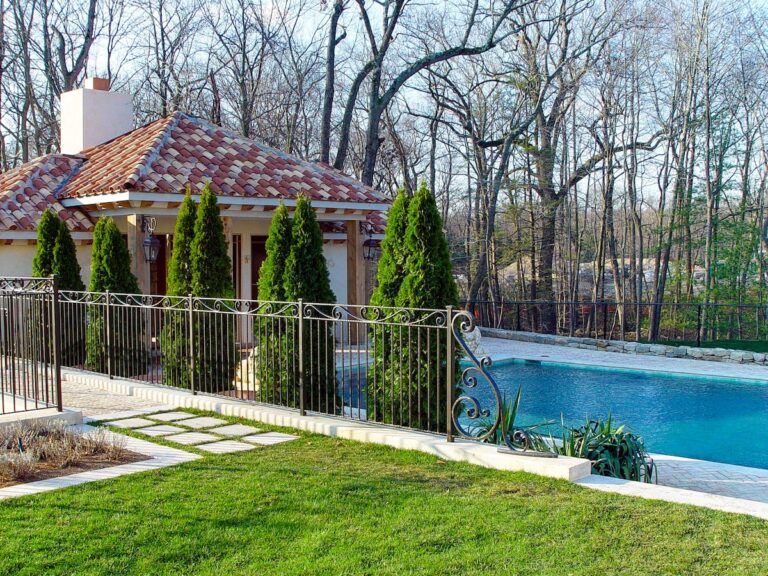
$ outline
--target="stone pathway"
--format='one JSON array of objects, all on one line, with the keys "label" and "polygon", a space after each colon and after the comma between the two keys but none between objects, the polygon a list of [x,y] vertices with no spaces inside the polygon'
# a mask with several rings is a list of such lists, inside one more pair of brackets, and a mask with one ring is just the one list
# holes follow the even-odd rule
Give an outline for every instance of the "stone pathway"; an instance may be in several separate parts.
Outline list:
[{"label": "stone pathway", "polygon": [[65,407],[81,411],[84,416],[91,417],[107,414],[130,411],[156,411],[168,408],[164,405],[159,405],[155,402],[122,394],[113,393],[98,387],[78,382],[71,381],[64,377],[62,383],[63,402]]},{"label": "stone pathway", "polygon": [[[729,377],[768,381],[768,369],[762,366],[717,363],[708,361],[637,355],[593,350],[579,349],[562,346],[484,337],[481,344],[494,361],[512,358],[586,365],[701,375],[716,374],[720,377]],[[768,504],[768,470],[662,455],[652,454],[658,466],[658,481],[659,485],[760,502]]]},{"label": "stone pathway", "polygon": [[274,432],[261,433],[258,428],[238,423],[232,424],[225,420],[213,417],[199,417],[180,411],[150,413],[137,417],[121,418],[104,422],[109,426],[131,430],[152,437],[162,437],[166,440],[182,445],[193,446],[197,449],[216,454],[224,454],[251,450],[260,445],[272,445],[297,439],[298,436]]}]

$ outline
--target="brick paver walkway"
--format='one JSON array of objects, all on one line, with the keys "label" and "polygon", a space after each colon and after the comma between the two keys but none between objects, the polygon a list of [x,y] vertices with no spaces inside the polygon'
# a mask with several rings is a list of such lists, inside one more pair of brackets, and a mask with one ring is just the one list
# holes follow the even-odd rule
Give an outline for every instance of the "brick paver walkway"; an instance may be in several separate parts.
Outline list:
[{"label": "brick paver walkway", "polygon": [[158,406],[156,402],[110,392],[97,387],[69,381],[64,377],[62,384],[64,407],[81,411],[83,415],[91,417],[102,414],[108,414],[133,410],[162,410],[166,406]]}]

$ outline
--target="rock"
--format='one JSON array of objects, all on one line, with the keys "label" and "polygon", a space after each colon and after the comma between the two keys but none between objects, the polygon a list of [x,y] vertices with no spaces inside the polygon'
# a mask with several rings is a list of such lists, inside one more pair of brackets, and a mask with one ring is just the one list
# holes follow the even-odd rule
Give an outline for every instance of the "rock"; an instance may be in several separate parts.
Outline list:
[{"label": "rock", "polygon": [[753,353],[753,359],[755,363],[765,363],[766,359],[766,354],[762,353]]},{"label": "rock", "polygon": [[691,347],[692,348],[688,348],[687,355],[693,358],[701,358],[705,355],[703,350],[701,348]]},{"label": "rock", "polygon": [[635,352],[639,354],[646,354],[650,352],[651,350],[651,346],[647,344],[644,344],[638,343],[635,348]]},{"label": "rock", "polygon": [[667,347],[663,345],[651,345],[650,348],[650,353],[657,355],[666,355]]},{"label": "rock", "polygon": [[623,345],[624,350],[631,352],[635,352],[637,348],[638,344],[637,342],[624,342]]},{"label": "rock", "polygon": [[683,347],[677,347],[671,346],[667,347],[667,351],[665,355],[669,357],[680,358],[685,357],[687,353],[687,349]]}]

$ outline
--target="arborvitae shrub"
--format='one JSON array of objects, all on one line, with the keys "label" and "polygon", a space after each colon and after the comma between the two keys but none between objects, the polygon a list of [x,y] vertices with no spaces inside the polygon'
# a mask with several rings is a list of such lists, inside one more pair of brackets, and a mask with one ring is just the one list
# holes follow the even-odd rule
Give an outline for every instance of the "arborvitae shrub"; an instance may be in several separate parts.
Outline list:
[{"label": "arborvitae shrub", "polygon": [[[50,277],[53,273],[53,256],[61,222],[58,216],[51,210],[45,210],[42,214],[37,227],[37,234],[36,251],[32,264],[32,276],[37,277]],[[38,357],[44,362],[52,362],[52,342],[47,335],[51,334],[52,319],[49,305],[44,302],[36,302],[29,308],[33,319],[25,327],[29,334],[28,338],[24,339],[29,349],[23,352],[27,357],[34,358]]]},{"label": "arborvitae shrub", "polygon": [[231,274],[231,264],[223,224],[215,196],[207,184],[201,195],[196,214],[193,240],[191,246],[191,272],[192,292],[195,297],[222,299],[223,303],[215,304],[208,300],[195,312],[194,343],[195,354],[194,363],[195,389],[215,393],[232,389],[235,367],[239,360],[239,353],[235,345],[234,331],[235,319],[231,314],[221,313],[209,309],[227,305],[227,299],[231,299],[233,294]]},{"label": "arborvitae shrub", "polygon": [[[330,278],[323,250],[322,233],[308,197],[298,196],[293,222],[291,250],[286,265],[284,282],[286,297],[293,302],[302,299],[307,303],[326,304],[317,307],[317,313],[329,315],[336,298],[330,286]],[[304,374],[304,404],[306,409],[323,412],[332,412],[336,404],[335,341],[331,322],[305,320],[303,328]],[[293,373],[294,386],[298,385],[298,364]]]},{"label": "arborvitae shrub", "polygon": [[[90,305],[88,313],[88,322],[86,338],[86,368],[103,373],[107,372],[109,359],[113,375],[130,377],[145,374],[147,367],[147,356],[145,352],[143,322],[135,309],[129,309],[116,305],[109,306],[111,311],[107,323],[106,306],[100,305]],[[123,294],[139,294],[138,281],[131,271],[131,257],[125,242],[117,226],[110,217],[100,218],[94,228],[89,292],[107,292]]]},{"label": "arborvitae shrub", "polygon": [[[411,198],[401,189],[398,193],[388,213],[387,227],[381,245],[381,253],[377,270],[377,285],[371,297],[371,308],[369,312],[369,320],[380,320],[392,314],[392,310],[380,310],[376,307],[393,307],[405,275],[405,263],[407,253],[404,241],[408,220],[408,205]],[[371,326],[371,339],[373,344],[374,358],[373,371],[376,377],[369,377],[366,388],[368,417],[372,420],[380,420],[386,413],[383,403],[388,397],[386,390],[389,386],[388,380],[391,375],[388,371],[392,360],[392,342],[395,337],[396,329],[383,323],[376,323]]]},{"label": "arborvitae shrub", "polygon": [[81,277],[81,268],[77,259],[76,247],[69,230],[65,223],[61,222],[58,233],[55,247],[53,253],[53,273],[57,276],[59,289],[62,290],[83,291],[85,287]]},{"label": "arborvitae shrub", "polygon": [[267,256],[260,269],[258,297],[260,313],[254,317],[254,334],[256,341],[252,368],[257,378],[256,385],[259,399],[266,402],[293,406],[297,403],[294,389],[289,389],[290,378],[287,367],[293,362],[292,354],[293,350],[288,341],[295,320],[281,317],[277,313],[281,307],[267,302],[286,300],[284,278],[286,263],[290,253],[292,238],[292,224],[287,208],[281,203],[273,215],[266,244]]},{"label": "arborvitae shrub", "polygon": [[172,255],[169,264],[167,291],[169,297],[166,303],[170,309],[165,315],[165,323],[160,337],[163,362],[163,381],[168,385],[185,388],[191,388],[189,346],[190,331],[188,310],[179,308],[179,298],[187,296],[192,293],[192,276],[191,255],[196,215],[196,207],[188,189],[184,200],[179,209],[174,230]]},{"label": "arborvitae shrub", "polygon": [[[375,405],[380,419],[387,422],[425,429],[444,430],[446,425],[446,337],[438,338],[436,328],[413,328],[405,331],[394,327],[384,333],[389,345],[376,350],[377,360],[382,360],[384,365],[384,377],[381,388],[376,390],[377,394]],[[442,225],[442,221],[433,196],[423,183],[409,203],[407,225],[402,243],[405,259],[402,282],[395,298],[396,306],[404,308],[442,309],[449,305],[458,306],[458,291],[453,277],[450,256]],[[412,319],[417,322],[432,316],[416,314]],[[452,358],[451,365],[457,370],[457,358]],[[425,325],[435,326],[434,320],[428,320]]]},{"label": "arborvitae shrub", "polygon": [[259,272],[258,299],[266,301],[282,301],[286,299],[285,292],[284,277],[286,265],[291,250],[292,240],[292,223],[287,208],[281,203],[276,210],[272,219],[266,243],[266,252],[267,256]]},{"label": "arborvitae shrub", "polygon": [[[85,339],[86,315],[81,306],[69,304],[62,304],[60,318],[61,326],[61,359],[64,366],[79,366],[85,361]],[[65,223],[61,222],[53,254],[53,272],[57,277],[59,289],[67,291],[82,291],[86,288],[81,277],[81,270],[76,253],[76,247],[69,230]]]},{"label": "arborvitae shrub", "polygon": [[385,236],[381,244],[381,254],[377,269],[377,285],[371,298],[371,306],[394,306],[405,275],[405,263],[407,256],[407,251],[404,242],[408,219],[409,196],[401,189],[398,193],[389,211]]},{"label": "arborvitae shrub", "polygon": [[53,265],[54,251],[61,224],[59,217],[51,210],[45,210],[42,214],[37,227],[37,235],[36,252],[32,264],[32,275],[36,277],[50,277],[53,273]]}]

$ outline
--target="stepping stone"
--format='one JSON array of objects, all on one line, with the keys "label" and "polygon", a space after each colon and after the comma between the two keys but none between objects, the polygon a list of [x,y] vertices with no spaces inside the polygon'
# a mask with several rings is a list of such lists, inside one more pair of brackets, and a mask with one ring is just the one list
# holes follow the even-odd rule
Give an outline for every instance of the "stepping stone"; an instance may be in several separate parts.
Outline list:
[{"label": "stepping stone", "polygon": [[144,418],[134,417],[136,418],[129,418],[125,419],[106,422],[107,425],[116,427],[121,428],[130,429],[139,428],[156,424],[157,423],[152,421]]},{"label": "stepping stone", "polygon": [[186,433],[167,436],[165,439],[181,444],[188,445],[193,445],[220,440],[220,437],[201,432],[186,432]]},{"label": "stepping stone", "polygon": [[166,422],[178,421],[179,420],[192,418],[196,415],[190,413],[174,411],[175,412],[168,412],[150,415],[149,417],[154,420]]},{"label": "stepping stone", "polygon": [[159,425],[142,428],[137,431],[150,436],[164,436],[180,432],[184,432],[186,430],[177,426],[169,425]]},{"label": "stepping stone", "polygon": [[275,432],[269,432],[261,434],[248,436],[241,438],[241,440],[255,444],[266,445],[272,445],[297,439],[298,437],[293,435]]},{"label": "stepping stone", "polygon": [[254,445],[232,440],[225,440],[218,442],[206,444],[197,446],[198,449],[217,454],[225,454],[255,449]]},{"label": "stepping stone", "polygon": [[209,428],[222,425],[227,424],[227,421],[220,419],[212,417],[197,417],[191,419],[185,420],[182,425],[190,428],[199,429]]},{"label": "stepping stone", "polygon": [[219,434],[225,436],[243,436],[260,432],[260,429],[251,426],[240,424],[233,424],[231,425],[215,428],[208,430],[208,432]]}]

